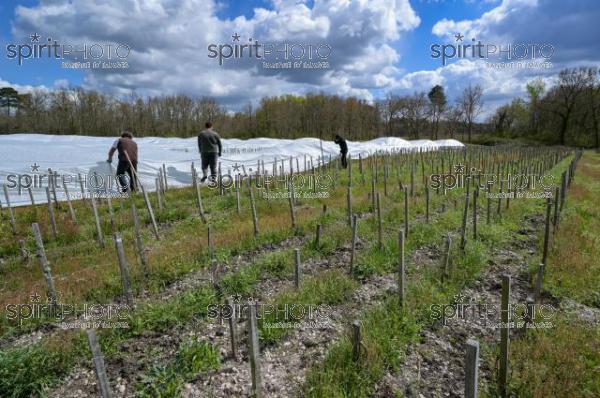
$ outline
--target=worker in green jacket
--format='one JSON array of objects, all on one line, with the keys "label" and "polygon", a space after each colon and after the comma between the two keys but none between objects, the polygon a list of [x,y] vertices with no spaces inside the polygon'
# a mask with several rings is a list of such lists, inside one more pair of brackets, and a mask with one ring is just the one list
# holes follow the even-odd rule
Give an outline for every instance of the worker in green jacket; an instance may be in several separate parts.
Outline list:
[{"label": "worker in green jacket", "polygon": [[211,172],[210,176],[212,181],[215,181],[217,176],[217,170],[218,158],[221,157],[222,151],[222,145],[220,137],[218,133],[212,129],[212,122],[206,122],[205,127],[206,127],[198,136],[198,146],[201,157],[201,163],[203,175],[201,182],[204,182],[207,178],[207,173],[209,166]]}]

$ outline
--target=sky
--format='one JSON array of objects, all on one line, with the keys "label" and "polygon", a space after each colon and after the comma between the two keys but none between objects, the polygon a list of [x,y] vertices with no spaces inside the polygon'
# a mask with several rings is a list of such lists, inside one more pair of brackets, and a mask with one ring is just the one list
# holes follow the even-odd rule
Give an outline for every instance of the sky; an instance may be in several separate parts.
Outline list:
[{"label": "sky", "polygon": [[[238,1],[204,0],[2,0],[0,7],[0,86],[14,86],[18,91],[49,90],[70,86],[78,86],[124,97],[134,92],[140,96],[186,94],[194,97],[211,96],[231,110],[240,110],[249,103],[257,105],[263,96],[318,92],[357,97],[372,102],[391,93],[400,95],[429,90],[436,84],[443,85],[452,103],[469,84],[481,84],[484,95],[484,115],[515,97],[525,96],[527,81],[540,79],[550,86],[561,68],[581,66],[600,66],[600,2],[593,0],[251,0]],[[49,41],[62,48],[89,48],[88,55],[106,63],[82,67],[73,54],[63,53],[56,60],[43,51],[39,57],[27,57],[27,51]],[[448,57],[443,63],[433,50],[444,48],[448,56],[462,45],[482,43],[485,57],[460,56]],[[259,59],[248,54],[249,49],[239,57],[218,58],[243,43],[258,43],[263,51],[275,50]],[[493,51],[505,49],[500,58]],[[19,66],[18,52],[24,55]]]}]

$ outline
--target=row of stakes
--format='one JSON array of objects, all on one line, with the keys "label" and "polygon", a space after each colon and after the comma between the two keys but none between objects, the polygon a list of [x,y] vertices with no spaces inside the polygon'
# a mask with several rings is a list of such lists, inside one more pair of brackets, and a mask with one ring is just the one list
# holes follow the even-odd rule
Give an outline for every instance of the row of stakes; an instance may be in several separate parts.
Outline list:
[{"label": "row of stakes", "polygon": [[[258,340],[255,313],[251,306],[248,322],[249,332],[249,355],[252,373],[253,391],[255,395],[260,396],[260,377],[258,357]],[[400,185],[404,192],[405,212],[405,225],[399,236],[400,252],[399,279],[398,284],[400,300],[400,305],[404,305],[404,274],[404,247],[405,231],[408,232],[408,189]],[[121,237],[115,233],[114,240],[120,267],[125,297],[128,304],[133,305],[133,296]],[[93,355],[103,397],[110,396],[107,380],[101,376],[106,374],[94,330],[88,330],[88,338]],[[50,299],[56,299],[56,295],[38,224],[34,223],[32,227],[44,276],[46,278]],[[477,372],[473,367],[473,363],[477,363],[478,344],[470,340],[467,345],[467,367],[466,371],[467,379],[475,379],[475,388],[472,383],[466,383],[466,395],[468,390],[475,392],[469,396],[476,396],[476,386]],[[563,176],[560,207],[555,199],[554,225],[556,229],[558,219],[557,208],[562,209],[564,200],[565,185],[570,183],[576,164],[582,154],[578,152],[569,169]],[[546,229],[543,260],[539,270],[536,285],[536,298],[540,294],[543,269],[547,254],[549,225],[551,206],[548,200],[546,216]],[[360,323],[356,320],[352,325],[354,346],[353,357],[357,362],[360,358]],[[147,265],[143,259],[144,252],[135,205],[132,204],[132,214],[136,228],[136,239],[143,265]],[[447,277],[451,239],[449,233],[446,238],[445,252],[442,263],[442,279]],[[351,219],[352,233],[352,247],[350,267],[352,273],[356,240],[357,217],[354,213]],[[167,189],[166,173],[160,173],[156,181],[159,198],[159,208],[165,199],[160,197],[160,193]],[[467,191],[461,238],[461,249],[464,249],[466,217],[469,199],[468,188],[471,184],[467,184]],[[300,282],[300,260],[299,249],[296,249],[295,286],[298,287]],[[381,246],[381,213],[379,193],[371,197],[375,198],[379,223],[379,241]],[[205,220],[199,186],[194,183],[201,219]],[[255,233],[258,233],[258,225],[252,190],[249,183]],[[91,194],[91,202],[94,210],[99,242],[103,246],[94,198]],[[290,202],[290,209],[293,227],[295,225],[293,185],[289,185],[291,189]],[[234,325],[230,324],[231,330],[232,354],[236,355],[236,344],[237,340]],[[50,219],[53,226],[52,230],[55,235],[56,230],[50,197],[50,190],[47,189]],[[152,209],[146,191],[139,183],[152,219],[153,219]],[[510,278],[506,282],[503,278],[503,297],[508,294],[509,290]],[[476,237],[477,206],[475,204],[473,214],[474,237]],[[508,329],[502,335],[501,347],[508,346]],[[508,355],[501,355],[506,358],[505,366],[501,366],[500,375],[507,374],[507,367]],[[429,217],[429,190],[426,188],[427,221]],[[348,189],[348,211],[351,215],[351,191]],[[319,241],[322,228],[319,223],[316,233],[316,240]],[[70,216],[75,219],[74,213],[68,199]],[[212,247],[211,230],[209,225],[209,247]],[[157,240],[159,237],[154,219],[153,224]],[[197,176],[195,170],[192,164],[192,175]],[[15,225],[11,210],[11,225]],[[9,204],[8,195],[5,187],[5,195]],[[490,203],[488,198],[488,223]],[[478,193],[474,192],[475,203]],[[239,212],[239,191],[237,191],[238,201]],[[507,384],[500,382],[500,386]],[[144,267],[146,273],[148,268]],[[351,177],[351,167],[349,171]]]},{"label": "row of stakes", "polygon": [[[94,329],[86,330],[102,397],[108,397],[112,396],[97,335]],[[56,303],[57,295],[43,242],[41,231],[38,223],[32,223],[32,229],[37,248],[37,254],[47,286],[48,296],[51,303]],[[125,300],[128,305],[133,306],[133,292],[121,236],[115,233],[113,237],[117,254]],[[251,365],[253,370],[254,380],[260,375],[257,369],[259,350],[255,307],[251,307],[249,321],[250,349]],[[131,210],[134,223],[135,238],[144,274],[148,276],[148,268],[144,245],[142,240],[140,224],[135,204],[132,203]],[[57,238],[58,232],[54,211],[53,202],[58,205],[56,188],[51,185],[46,188],[47,203],[52,234]],[[161,211],[166,200],[164,193],[168,187],[166,170],[164,165],[155,181],[158,206]],[[151,203],[144,187],[140,182],[133,166],[136,189],[141,190],[150,215],[156,240],[160,238]],[[90,201],[94,216],[98,245],[105,246],[95,195],[90,193]],[[197,184],[198,174],[192,162],[192,172],[194,189],[196,193],[198,209],[202,222],[206,222],[199,185]],[[9,210],[10,222],[14,234],[17,235],[16,224],[6,185],[3,186],[7,206]],[[249,187],[255,234],[258,234],[258,221],[253,192],[249,182]],[[62,180],[71,219],[76,224],[77,220],[66,183]],[[297,248],[296,253],[296,263],[295,286],[299,287],[300,273],[300,254]],[[237,339],[233,322],[231,325],[232,351],[236,355]],[[214,262],[214,249],[212,243],[211,225],[208,230],[209,249]],[[110,195],[106,191],[106,197],[111,215],[111,224],[114,224]],[[24,241],[19,240],[22,258],[27,258]],[[237,199],[237,212],[241,212],[239,188],[236,193]],[[83,199],[86,197],[83,185],[83,181],[80,174],[79,179]],[[36,205],[30,186],[28,189],[32,205]],[[317,229],[317,241],[319,240],[321,225]],[[311,158],[308,164],[314,169]],[[283,164],[279,170],[283,173]],[[258,386],[259,381],[252,384]],[[52,175],[56,173],[49,170]],[[293,213],[293,204],[291,208]]]},{"label": "row of stakes", "polygon": [[[46,190],[49,218],[53,235],[57,236],[57,228],[51,196],[58,207],[55,182],[56,184],[57,178],[49,180],[51,184]],[[168,187],[166,169],[164,163],[159,170],[159,174],[155,181],[156,185],[157,199],[159,208],[162,209],[166,202],[165,192]],[[134,178],[134,180],[142,191],[144,198],[152,223],[153,231],[157,239],[160,239],[158,229],[151,204],[144,186],[138,183],[137,173]],[[96,232],[98,243],[102,246],[104,245],[100,221],[98,216],[95,195],[91,193],[90,198],[91,205],[93,209],[96,226]],[[371,190],[372,208],[376,207],[375,184],[378,180],[377,166],[378,160],[369,158],[371,167],[373,172],[372,175]],[[197,183],[197,173],[192,162],[192,180],[197,192],[197,199],[200,215],[203,221],[206,221],[201,199],[199,187]],[[427,199],[427,205],[426,218],[429,219],[429,189],[424,168],[425,162],[423,152],[420,152],[421,160],[421,168],[423,183],[425,187]],[[352,170],[352,163],[349,163],[348,174],[349,172],[348,199],[348,224],[351,225],[352,203],[351,192]],[[389,173],[389,165],[385,155],[380,162],[383,164],[384,195],[387,196],[388,191],[387,187],[388,185],[387,181]],[[72,221],[76,223],[77,219],[71,203],[69,192],[63,177],[62,183],[69,209],[69,213]],[[6,186],[4,186],[4,191],[7,204],[9,210],[11,226],[16,236],[16,226]],[[413,197],[415,190],[415,164],[411,162],[410,189],[410,196]],[[253,211],[254,233],[258,234],[257,216],[254,204],[254,198],[253,191],[250,189],[250,198],[253,205]],[[114,216],[110,196],[106,191],[107,200],[111,219],[111,224],[114,224]],[[290,203],[295,202],[294,195],[294,185],[289,183],[288,184]],[[239,187],[236,183],[236,188],[237,208],[239,214],[241,210],[239,192]],[[362,179],[364,185],[363,160],[359,154],[359,168]],[[84,187],[83,180],[79,174],[79,181],[81,189],[82,198],[86,198]],[[307,162],[305,157],[305,171],[307,166],[312,167],[312,174],[315,174],[314,166],[312,159]],[[332,162],[326,164],[319,158],[318,165],[321,167],[325,165],[331,169]],[[292,204],[290,204],[292,224],[295,225],[295,217]],[[398,179],[398,184],[401,190],[409,188],[403,186],[402,182]],[[31,197],[32,204],[35,204],[30,186],[28,190]],[[490,216],[490,200],[488,200],[488,224]],[[260,161],[256,171],[256,178],[259,178]],[[451,156],[448,161],[449,165],[454,157],[454,152],[450,152]],[[290,157],[290,169],[293,173],[293,161]],[[280,167],[280,171],[283,176],[283,159]],[[542,162],[536,170],[540,172],[543,166]],[[49,175],[56,175],[56,173],[49,169]],[[500,213],[500,207],[501,199],[498,202],[498,213]],[[252,176],[250,173],[250,180],[247,181],[250,188]],[[263,174],[266,168],[263,161],[262,166]],[[554,163],[559,159],[559,155],[556,155]],[[501,182],[500,193],[504,189]],[[508,208],[510,199],[507,199],[506,203]],[[442,156],[442,169],[444,168],[443,163],[444,158]],[[396,162],[396,168],[399,168],[399,162]],[[452,176],[452,169],[447,170]],[[221,194],[223,194],[223,188],[221,184]],[[414,160],[416,163],[417,159],[415,154]],[[430,167],[433,171],[433,162]],[[438,187],[437,194],[441,193]],[[335,184],[336,177],[332,180]],[[23,242],[18,242],[21,247]],[[275,167],[274,173],[278,172]],[[298,157],[295,162],[298,164]],[[501,171],[504,173],[504,166]],[[466,160],[466,150],[464,157]],[[397,170],[397,175],[399,175],[399,170]],[[407,155],[412,156],[410,152]],[[277,161],[272,162],[275,165]],[[0,201],[0,209],[2,208]],[[498,169],[500,172],[500,165]]]},{"label": "row of stakes", "polygon": [[[251,303],[248,308],[249,312],[247,321],[248,333],[248,359],[251,371],[252,395],[256,397],[263,397],[260,367],[260,353],[256,312],[256,307]],[[468,339],[466,343],[465,364],[465,397],[472,398],[478,397],[479,342],[473,339]],[[509,327],[501,328],[499,384],[501,396],[506,397],[508,393],[508,367]],[[405,305],[405,262],[404,255],[405,231],[400,229],[399,238],[399,265],[398,290],[400,307]],[[357,362],[361,360],[362,342],[361,324],[359,320],[354,320],[351,325],[352,347],[352,359]],[[501,320],[503,324],[508,325],[509,321],[510,276],[504,275],[502,279]],[[231,351],[233,358],[238,356],[238,340],[236,323],[234,314],[229,320]],[[446,242],[442,263],[442,278],[447,277],[451,243],[449,233],[446,237]],[[544,246],[544,262],[547,254],[551,219],[551,202],[547,201],[546,222]],[[299,289],[300,279],[300,250],[295,248],[295,268],[294,281],[295,287]],[[351,273],[356,241],[357,215],[355,213],[352,218]],[[94,364],[98,367],[97,374],[99,378],[107,373],[103,368],[102,359],[96,356],[100,349],[91,347],[94,357]],[[524,328],[534,320],[530,316],[533,312],[534,300],[528,297],[526,322]],[[539,300],[541,287],[542,264],[536,285],[535,293]],[[108,381],[100,381],[101,391],[108,391]],[[93,331],[88,331],[90,345],[94,344],[95,335]],[[322,227],[319,223],[317,227],[316,242],[320,239]],[[227,304],[234,310],[232,299],[227,299]],[[378,205],[378,217],[380,217],[380,209]],[[577,157],[573,163],[576,165]]]}]

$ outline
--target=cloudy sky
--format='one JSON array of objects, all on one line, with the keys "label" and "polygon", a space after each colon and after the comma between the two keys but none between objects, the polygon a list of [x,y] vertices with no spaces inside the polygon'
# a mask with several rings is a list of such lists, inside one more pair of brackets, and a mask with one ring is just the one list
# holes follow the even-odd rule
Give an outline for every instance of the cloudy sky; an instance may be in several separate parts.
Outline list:
[{"label": "cloudy sky", "polygon": [[[136,92],[141,95],[184,93],[194,96],[213,96],[234,111],[251,102],[256,103],[263,96],[322,91],[347,96],[352,95],[372,101],[390,92],[401,94],[430,89],[435,84],[443,85],[452,100],[470,83],[482,85],[487,110],[523,94],[527,81],[538,78],[550,81],[561,68],[582,65],[600,65],[600,3],[596,0],[306,0],[256,0],[234,1],[210,0],[1,0],[0,9],[0,85],[11,85],[23,91],[37,87],[51,90],[68,84],[120,95]],[[293,44],[296,49],[321,46],[332,51],[323,60],[329,64],[323,69],[266,69],[261,61],[254,58],[225,59],[222,65],[209,55],[209,45],[231,45],[247,43],[251,39],[280,49]],[[125,69],[64,69],[62,62],[74,62],[73,56],[60,60],[45,57],[24,59],[21,66],[10,55],[9,48],[44,43],[48,38],[73,47],[94,45],[130,48]],[[479,42],[505,47],[518,44],[543,46],[552,67],[491,68],[501,59],[451,58],[443,65],[441,59],[432,57],[431,45],[459,45]],[[539,63],[547,59],[529,56],[524,60]],[[41,36],[36,42],[33,34]]]}]

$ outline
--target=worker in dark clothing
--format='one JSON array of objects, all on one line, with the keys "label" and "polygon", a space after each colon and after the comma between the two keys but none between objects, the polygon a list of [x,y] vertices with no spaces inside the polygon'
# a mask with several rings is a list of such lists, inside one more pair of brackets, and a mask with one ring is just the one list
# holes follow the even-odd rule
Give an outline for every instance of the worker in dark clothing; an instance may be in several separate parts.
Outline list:
[{"label": "worker in dark clothing", "polygon": [[340,146],[341,160],[342,166],[343,168],[347,168],[347,160],[348,146],[346,140],[338,134],[335,135],[334,143],[335,143]]},{"label": "worker in dark clothing", "polygon": [[[129,132],[126,131],[121,134],[121,138],[117,139],[110,148],[107,162],[112,163],[112,158],[115,151],[118,151],[118,164],[116,173],[117,181],[122,192],[135,191],[137,187],[135,173],[137,172],[138,152],[138,148],[136,143],[133,139],[133,135]],[[133,166],[133,171],[130,167]]]},{"label": "worker in dark clothing", "polygon": [[201,132],[198,137],[198,146],[201,157],[201,161],[203,176],[200,182],[204,182],[207,178],[207,171],[210,166],[211,176],[211,181],[215,181],[217,176],[217,168],[218,158],[221,157],[222,151],[222,146],[220,137],[218,133],[212,129],[212,123],[207,121],[205,125],[206,129]]}]

